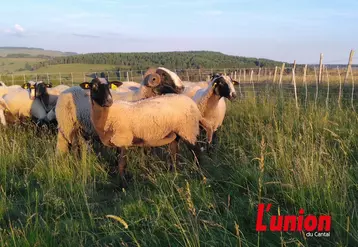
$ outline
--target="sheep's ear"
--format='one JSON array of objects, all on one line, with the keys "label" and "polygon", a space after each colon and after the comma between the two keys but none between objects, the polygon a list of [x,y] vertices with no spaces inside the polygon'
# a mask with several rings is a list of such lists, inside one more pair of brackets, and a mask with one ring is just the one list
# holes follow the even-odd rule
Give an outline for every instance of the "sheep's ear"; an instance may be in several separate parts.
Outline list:
[{"label": "sheep's ear", "polygon": [[23,89],[29,89],[30,87],[30,83],[24,83],[22,86]]},{"label": "sheep's ear", "polygon": [[117,81],[113,81],[111,82],[110,83],[110,88],[114,90],[121,86],[122,84],[123,86],[123,82]]},{"label": "sheep's ear", "polygon": [[93,84],[88,82],[84,82],[80,84],[80,87],[83,89],[90,89],[92,85]]}]

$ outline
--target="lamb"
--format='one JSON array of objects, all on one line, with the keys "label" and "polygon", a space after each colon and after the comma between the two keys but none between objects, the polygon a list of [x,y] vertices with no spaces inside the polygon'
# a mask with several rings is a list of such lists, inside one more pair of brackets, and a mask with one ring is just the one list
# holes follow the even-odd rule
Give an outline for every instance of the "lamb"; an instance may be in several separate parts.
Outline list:
[{"label": "lamb", "polygon": [[[191,98],[196,102],[201,113],[206,122],[206,126],[204,128],[206,131],[208,145],[212,142],[213,138],[216,139],[216,132],[218,128],[222,125],[225,115],[226,111],[226,104],[224,98],[231,100],[235,99],[237,95],[235,89],[233,85],[233,80],[228,76],[220,74],[216,74],[212,76],[212,80],[206,88],[199,89],[196,94]],[[206,127],[209,125],[209,128]]]},{"label": "lamb", "polygon": [[135,146],[140,146],[155,147],[170,144],[170,148],[173,162],[176,160],[177,148],[177,141],[181,138],[189,147],[193,151],[197,153],[198,149],[195,144],[199,133],[199,121],[202,119],[201,114],[195,102],[185,95],[172,94],[164,95],[142,100],[136,102],[114,101],[111,94],[108,84],[104,81],[97,78],[90,83],[86,82],[79,85],[83,88],[90,88],[91,112],[91,121],[102,143],[106,146],[119,148],[122,151],[119,157],[118,168],[120,175],[124,175],[126,164],[125,154],[128,147]]},{"label": "lamb", "polygon": [[[55,110],[55,113],[58,124],[57,151],[59,154],[68,152],[71,146],[77,148],[79,140],[81,136],[88,140],[92,140],[97,137],[90,120],[90,107],[89,92],[79,87],[73,87],[67,90],[66,90],[59,96]],[[138,100],[143,98],[150,97],[153,95],[171,92],[180,91],[182,87],[178,81],[177,84],[171,83],[173,81],[177,81],[177,78],[173,78],[170,73],[160,76],[160,74],[154,73],[148,73],[141,84],[141,92],[149,91],[154,93],[146,94],[141,94],[140,97],[136,93],[134,97],[127,97],[126,99],[130,101]],[[119,87],[123,84],[120,82],[111,82],[110,84],[111,88],[113,84]],[[158,72],[162,72],[166,70],[158,70]],[[163,83],[161,78],[165,78]]]},{"label": "lamb", "polygon": [[46,89],[51,85],[40,82],[35,83],[31,82],[23,84],[22,88],[12,91],[0,98],[0,113],[1,123],[6,126],[5,116],[4,112],[6,112],[7,118],[12,120],[9,122],[14,122],[20,119],[30,117],[41,120],[46,118],[47,110],[49,106],[53,99],[48,95]]}]

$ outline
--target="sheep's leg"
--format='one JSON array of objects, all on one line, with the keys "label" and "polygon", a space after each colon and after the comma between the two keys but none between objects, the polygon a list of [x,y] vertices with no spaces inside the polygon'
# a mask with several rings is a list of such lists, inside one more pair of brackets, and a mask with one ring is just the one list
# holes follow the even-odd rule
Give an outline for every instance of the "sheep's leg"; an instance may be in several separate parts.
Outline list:
[{"label": "sheep's leg", "polygon": [[211,125],[208,121],[203,118],[200,121],[200,123],[203,127],[207,133],[207,142],[210,143],[211,143],[213,134],[213,129]]},{"label": "sheep's leg", "polygon": [[117,148],[117,152],[119,153],[118,158],[118,170],[121,177],[124,178],[126,166],[127,165],[127,161],[126,148]]},{"label": "sheep's leg", "polygon": [[0,109],[0,123],[4,126],[6,126],[6,121],[4,111],[3,109]]},{"label": "sheep's leg", "polygon": [[170,171],[174,170],[173,169],[173,167],[176,172],[177,160],[177,155],[179,147],[177,139],[175,140],[169,144],[169,150],[171,158]]},{"label": "sheep's leg", "polygon": [[58,131],[57,140],[56,152],[57,154],[61,154],[68,153],[69,151],[69,147],[70,145],[68,141],[64,136],[62,132],[60,130]]}]

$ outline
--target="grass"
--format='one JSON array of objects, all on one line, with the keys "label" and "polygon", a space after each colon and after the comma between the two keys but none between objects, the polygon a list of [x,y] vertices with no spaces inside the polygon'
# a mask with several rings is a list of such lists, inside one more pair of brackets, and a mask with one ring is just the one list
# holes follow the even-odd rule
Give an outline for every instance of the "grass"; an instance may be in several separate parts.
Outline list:
[{"label": "grass", "polygon": [[[6,58],[0,57],[0,74],[2,74],[11,73],[24,68],[26,63],[27,63],[30,65],[32,65],[44,60],[46,59],[38,58]],[[27,73],[30,71],[24,71]],[[16,72],[19,73],[23,73],[21,72]]]},{"label": "grass", "polygon": [[114,70],[115,65],[101,64],[60,64],[56,65],[51,65],[47,67],[41,68],[33,72],[36,73],[60,73],[58,72],[65,73],[69,73],[74,72],[72,73],[85,72],[99,72],[109,70]]},{"label": "grass", "polygon": [[[348,95],[342,102],[342,110],[337,106],[335,97],[330,99],[330,108],[326,108],[326,95],[321,93],[315,105],[312,91],[305,107],[304,94],[300,94],[300,107],[298,111],[291,96],[270,87],[266,87],[254,96],[248,89],[243,90],[245,97],[228,105],[228,111],[223,128],[219,132],[219,144],[213,157],[204,156],[200,171],[196,168],[190,155],[185,149],[181,153],[186,161],[175,173],[168,172],[166,163],[154,156],[145,156],[141,150],[130,150],[128,169],[134,175],[127,189],[122,189],[117,178],[107,176],[107,165],[92,153],[85,152],[80,160],[72,156],[55,157],[56,136],[43,132],[35,132],[33,127],[12,126],[7,129],[0,129],[0,246],[280,246],[358,246],[358,214],[357,210],[358,188],[358,116],[351,108]],[[279,233],[267,232],[258,234],[255,229],[258,202],[274,204],[269,215],[297,215],[300,208],[305,209],[305,213],[314,215],[327,214],[332,215],[332,227],[331,236],[326,238],[307,238],[301,233]],[[105,217],[110,214],[117,217]]]}]

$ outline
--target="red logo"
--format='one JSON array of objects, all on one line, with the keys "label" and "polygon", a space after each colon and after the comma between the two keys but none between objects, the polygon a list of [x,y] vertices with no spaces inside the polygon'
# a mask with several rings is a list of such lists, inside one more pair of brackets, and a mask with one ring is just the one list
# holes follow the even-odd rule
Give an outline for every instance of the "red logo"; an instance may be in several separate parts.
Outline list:
[{"label": "red logo", "polygon": [[256,231],[260,232],[270,231],[281,231],[286,232],[303,231],[307,232],[306,236],[313,236],[311,232],[315,232],[315,236],[328,236],[331,229],[331,216],[325,215],[316,216],[312,215],[304,215],[304,209],[300,209],[298,216],[294,215],[276,216],[274,215],[270,217],[269,227],[263,223],[264,213],[270,211],[272,204],[268,204],[265,208],[265,204],[259,204],[258,209],[256,224]]}]

